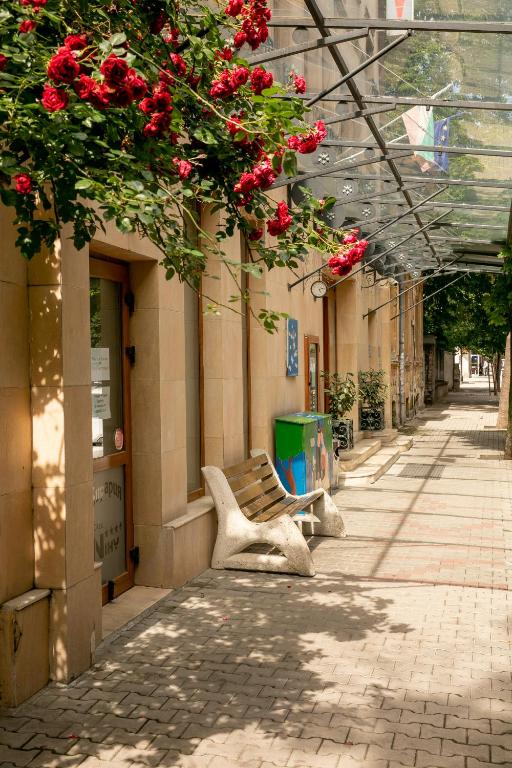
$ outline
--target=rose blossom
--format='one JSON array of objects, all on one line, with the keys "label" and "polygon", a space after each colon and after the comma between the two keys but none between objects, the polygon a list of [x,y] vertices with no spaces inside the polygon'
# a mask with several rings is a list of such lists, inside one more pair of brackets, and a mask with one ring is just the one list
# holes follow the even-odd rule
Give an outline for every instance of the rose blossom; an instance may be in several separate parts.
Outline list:
[{"label": "rose blossom", "polygon": [[177,157],[173,158],[173,163],[177,170],[180,179],[183,180],[187,179],[190,174],[192,170],[192,165],[189,161],[185,160],[179,160]]},{"label": "rose blossom", "polygon": [[49,85],[45,85],[42,96],[41,102],[43,107],[49,111],[53,112],[65,109],[68,104],[68,96],[66,92],[62,90]]},{"label": "rose blossom", "polygon": [[122,83],[128,74],[129,66],[126,60],[119,57],[114,54],[110,54],[108,58],[103,61],[100,67],[100,71],[109,85],[117,85]]},{"label": "rose blossom", "polygon": [[258,228],[254,229],[249,233],[248,238],[251,241],[255,241],[260,240],[263,235],[264,231],[262,228]]},{"label": "rose blossom", "polygon": [[0,54],[0,71],[3,71],[5,68],[6,64],[8,60],[6,56],[2,54]]},{"label": "rose blossom", "polygon": [[130,87],[133,94],[133,98],[137,100],[142,99],[145,95],[147,91],[148,87],[146,81],[142,76],[138,75],[136,71],[132,68],[128,70],[128,72],[124,84]]},{"label": "rose blossom", "polygon": [[291,215],[289,215],[289,211],[286,202],[282,201],[277,204],[276,217],[267,221],[267,229],[270,235],[276,236],[284,233],[291,224],[293,220]]},{"label": "rose blossom", "polygon": [[82,74],[77,82],[74,83],[74,88],[76,93],[80,99],[84,100],[88,100],[92,95],[97,84],[94,79],[84,74]]},{"label": "rose blossom", "polygon": [[15,188],[18,193],[26,195],[32,191],[32,182],[31,178],[28,174],[22,173],[14,176],[15,184]]},{"label": "rose blossom", "polygon": [[75,78],[80,74],[80,67],[70,50],[62,47],[50,60],[47,69],[48,75],[53,82],[57,84],[64,83],[72,83]]},{"label": "rose blossom", "polygon": [[251,90],[258,95],[261,94],[263,90],[272,86],[273,82],[273,74],[265,71],[262,67],[255,67],[251,74]]},{"label": "rose blossom", "polygon": [[64,40],[64,46],[71,50],[83,50],[87,45],[87,38],[85,34],[73,34],[67,36]]},{"label": "rose blossom", "polygon": [[296,93],[300,94],[304,94],[306,91],[306,82],[303,76],[294,75],[293,82]]},{"label": "rose blossom", "polygon": [[225,10],[225,13],[230,16],[233,17],[240,15],[244,6],[243,0],[231,0]]},{"label": "rose blossom", "polygon": [[18,30],[20,34],[25,34],[29,33],[35,29],[37,25],[35,21],[31,20],[24,20],[19,26]]}]

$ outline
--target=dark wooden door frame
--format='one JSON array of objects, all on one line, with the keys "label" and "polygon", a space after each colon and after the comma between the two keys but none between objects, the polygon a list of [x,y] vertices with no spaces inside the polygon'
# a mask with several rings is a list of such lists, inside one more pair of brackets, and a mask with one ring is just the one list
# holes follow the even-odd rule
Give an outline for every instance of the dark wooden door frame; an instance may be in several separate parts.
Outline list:
[{"label": "dark wooden door frame", "polygon": [[123,449],[113,454],[93,459],[93,473],[124,466],[125,470],[124,482],[125,492],[125,559],[127,570],[113,580],[113,590],[109,591],[108,584],[102,585],[102,600],[104,604],[121,594],[134,585],[134,576],[135,564],[131,554],[134,544],[133,499],[132,476],[132,434],[131,411],[130,372],[130,362],[125,350],[130,346],[129,335],[129,304],[124,300],[130,290],[128,265],[123,263],[104,260],[90,256],[90,277],[102,278],[121,284],[122,346],[122,378],[123,424],[124,442]]},{"label": "dark wooden door frame", "polygon": [[304,338],[305,372],[305,411],[310,411],[309,374],[309,344],[315,344],[317,348],[317,361],[316,374],[317,396],[317,411],[319,410],[320,404],[320,377],[319,373],[320,359],[320,342],[318,336],[310,335],[305,335]]}]

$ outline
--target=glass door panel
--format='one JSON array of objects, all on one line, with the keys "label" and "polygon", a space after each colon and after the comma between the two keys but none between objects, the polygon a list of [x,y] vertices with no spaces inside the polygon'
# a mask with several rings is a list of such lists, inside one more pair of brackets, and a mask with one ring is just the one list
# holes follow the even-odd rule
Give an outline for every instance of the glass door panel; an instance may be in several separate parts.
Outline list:
[{"label": "glass door panel", "polygon": [[128,311],[125,298],[129,288],[127,266],[95,259],[90,259],[90,306],[92,423],[93,493],[95,524],[95,560],[102,563],[103,602],[110,600],[133,585],[134,564],[131,557],[133,545],[133,517],[131,503],[131,463],[129,397],[129,365],[126,354],[128,346]]}]

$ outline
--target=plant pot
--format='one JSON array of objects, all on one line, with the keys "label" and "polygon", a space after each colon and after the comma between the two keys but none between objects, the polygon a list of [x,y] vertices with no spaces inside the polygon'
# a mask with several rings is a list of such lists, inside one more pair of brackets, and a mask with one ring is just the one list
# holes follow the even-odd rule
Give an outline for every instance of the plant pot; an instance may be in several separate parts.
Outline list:
[{"label": "plant pot", "polygon": [[353,432],[353,419],[333,419],[332,421],[333,443],[334,453],[337,458],[339,458],[342,452],[352,449],[354,445]]},{"label": "plant pot", "polygon": [[384,410],[384,406],[377,407],[364,405],[360,409],[360,429],[363,431],[377,431],[384,430],[385,426]]}]

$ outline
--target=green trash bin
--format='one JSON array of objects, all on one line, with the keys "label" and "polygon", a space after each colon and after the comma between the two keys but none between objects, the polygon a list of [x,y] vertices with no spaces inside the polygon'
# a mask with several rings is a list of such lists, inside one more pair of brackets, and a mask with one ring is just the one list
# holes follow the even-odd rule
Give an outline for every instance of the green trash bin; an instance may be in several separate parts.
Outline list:
[{"label": "green trash bin", "polygon": [[290,493],[300,495],[322,487],[331,492],[333,480],[333,447],[331,419],[330,415],[311,412],[299,412],[275,418],[275,442],[276,468],[282,483]]}]

